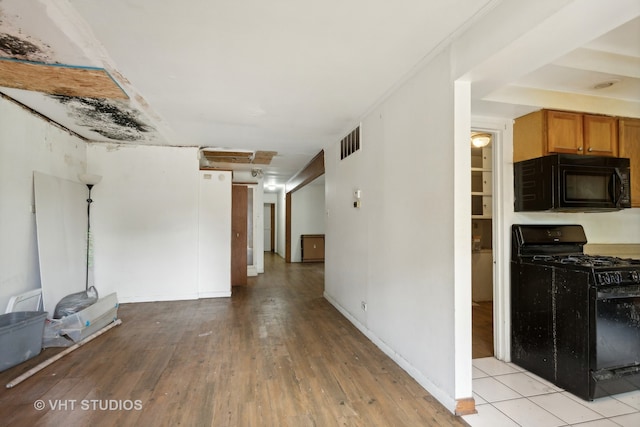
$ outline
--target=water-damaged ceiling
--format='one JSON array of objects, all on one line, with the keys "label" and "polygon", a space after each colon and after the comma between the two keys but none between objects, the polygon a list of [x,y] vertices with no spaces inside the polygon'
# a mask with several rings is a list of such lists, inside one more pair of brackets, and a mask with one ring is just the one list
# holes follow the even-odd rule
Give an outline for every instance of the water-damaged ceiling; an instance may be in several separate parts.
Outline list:
[{"label": "water-damaged ceiling", "polygon": [[[268,153],[269,162],[259,163],[266,182],[284,182],[323,148],[340,140],[378,100],[448,40],[465,31],[499,6],[500,0],[358,0],[342,1],[244,0],[228,1],[214,0],[168,1],[147,0],[0,0],[0,91],[92,142],[189,146],[229,152]],[[555,106],[559,95],[603,97],[635,107],[639,104],[640,20],[625,11],[628,20],[539,67],[505,77],[499,84],[477,86],[472,104],[475,114],[508,117],[543,106]],[[233,163],[232,168],[256,168],[254,161]],[[499,62],[478,73],[492,74],[500,69]],[[616,84],[599,90],[593,87],[609,80]],[[563,0],[562,4],[579,3]]]}]

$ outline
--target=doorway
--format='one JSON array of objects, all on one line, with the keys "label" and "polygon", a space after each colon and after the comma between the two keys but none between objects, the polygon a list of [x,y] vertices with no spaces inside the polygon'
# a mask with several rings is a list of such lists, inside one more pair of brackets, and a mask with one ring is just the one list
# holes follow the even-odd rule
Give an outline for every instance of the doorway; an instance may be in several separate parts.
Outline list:
[{"label": "doorway", "polygon": [[275,203],[264,203],[264,211],[263,215],[264,221],[264,252],[275,252],[275,245]]},{"label": "doorway", "polygon": [[493,152],[494,134],[474,130],[471,134],[471,187],[472,213],[471,218],[472,240],[471,244],[472,274],[472,358],[494,357],[493,297],[494,281],[493,225]]}]

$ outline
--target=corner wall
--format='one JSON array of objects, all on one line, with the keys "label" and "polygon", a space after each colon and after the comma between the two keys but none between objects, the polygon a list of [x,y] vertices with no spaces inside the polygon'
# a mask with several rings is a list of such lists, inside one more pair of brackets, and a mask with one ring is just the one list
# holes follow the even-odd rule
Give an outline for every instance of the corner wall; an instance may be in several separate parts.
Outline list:
[{"label": "corner wall", "polygon": [[77,182],[77,173],[86,172],[86,155],[85,142],[32,113],[15,103],[0,96],[0,194],[2,198],[0,205],[0,313],[4,313],[7,304],[11,296],[41,287],[34,207],[33,171],[37,171]]}]

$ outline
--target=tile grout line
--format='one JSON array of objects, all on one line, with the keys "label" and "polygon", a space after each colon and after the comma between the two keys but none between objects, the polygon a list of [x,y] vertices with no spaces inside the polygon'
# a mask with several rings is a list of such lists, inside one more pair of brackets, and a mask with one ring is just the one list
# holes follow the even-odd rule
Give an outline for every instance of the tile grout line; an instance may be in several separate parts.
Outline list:
[{"label": "tile grout line", "polygon": [[[525,370],[491,375],[473,364],[474,368],[488,376],[484,377],[477,377],[472,379],[491,378],[518,395],[518,397],[491,402],[477,392],[473,392],[483,399],[486,403],[477,406],[482,406],[488,404],[501,414],[518,425],[519,424],[496,406],[494,403],[511,401],[525,398],[529,403],[534,405],[564,423],[564,427],[572,425],[559,416],[530,399],[532,397],[558,394],[562,395],[566,390],[559,388],[548,393],[542,393],[529,396],[525,396],[508,385],[498,380],[496,377],[511,375],[518,373],[523,373],[533,380],[537,381],[546,386],[548,385],[540,381]],[[611,419],[614,417],[609,417],[597,410],[590,407],[575,399],[567,397],[580,406],[598,415],[598,418],[586,421],[581,421],[577,423],[592,422],[596,421],[607,420],[617,425],[621,425]],[[620,400],[615,396],[610,396],[618,403],[635,410],[636,413],[640,411],[633,406],[626,403]],[[622,414],[620,416],[634,413]]]}]

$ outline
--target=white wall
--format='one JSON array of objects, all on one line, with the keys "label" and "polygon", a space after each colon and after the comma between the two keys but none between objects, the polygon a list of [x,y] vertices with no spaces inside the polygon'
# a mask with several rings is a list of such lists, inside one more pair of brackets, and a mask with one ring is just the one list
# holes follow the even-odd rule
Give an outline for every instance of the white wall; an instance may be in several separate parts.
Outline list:
[{"label": "white wall", "polygon": [[292,239],[291,246],[292,262],[301,262],[301,235],[306,234],[325,234],[325,190],[324,185],[319,185],[311,183],[292,193],[291,222],[291,233]]},{"label": "white wall", "polygon": [[2,200],[0,204],[0,313],[3,313],[11,296],[40,287],[40,275],[36,234],[35,216],[32,210],[34,205],[33,171],[37,171],[69,180],[77,181],[77,173],[86,172],[86,156],[85,143],[81,140],[31,113],[12,102],[0,97],[0,196]]},{"label": "white wall", "polygon": [[192,299],[198,297],[198,251],[199,167],[196,148],[157,147],[151,146],[120,146],[104,144],[91,144],[88,149],[88,161],[91,172],[102,175],[104,179],[92,190],[92,229],[94,233],[96,286],[104,295],[117,290],[120,302]]},{"label": "white wall", "polygon": [[200,179],[198,237],[198,297],[231,297],[231,251],[231,198],[232,176],[230,171],[200,171]]},{"label": "white wall", "polygon": [[[451,410],[455,407],[454,362],[454,231],[454,93],[449,54],[445,51],[362,120],[362,150],[340,162],[337,143],[325,149],[327,222],[325,296],[430,392]],[[362,190],[361,209],[353,208],[353,192],[356,188]],[[361,302],[367,302],[367,311],[361,310]]]}]

